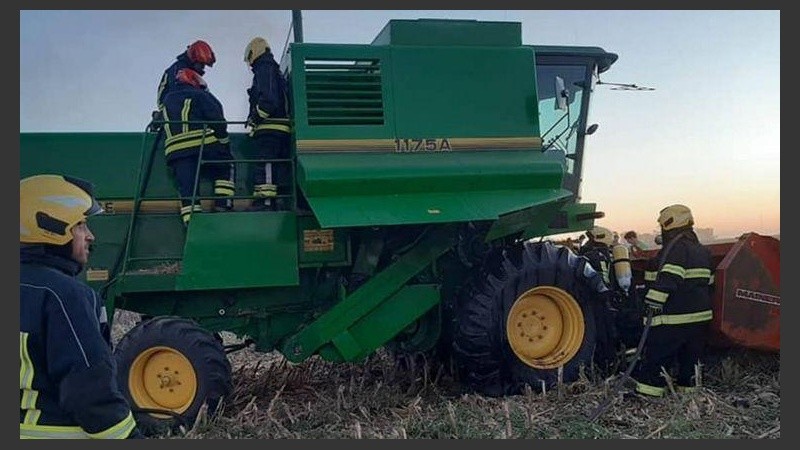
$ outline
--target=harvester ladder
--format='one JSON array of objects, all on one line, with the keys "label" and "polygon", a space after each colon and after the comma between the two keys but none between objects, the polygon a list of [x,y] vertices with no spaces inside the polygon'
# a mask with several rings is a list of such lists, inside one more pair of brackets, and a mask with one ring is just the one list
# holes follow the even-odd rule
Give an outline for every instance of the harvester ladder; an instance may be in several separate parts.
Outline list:
[{"label": "harvester ladder", "polygon": [[[174,197],[167,198],[159,197],[146,197],[145,192],[150,180],[150,175],[156,151],[161,149],[161,137],[164,132],[163,127],[170,123],[191,124],[203,124],[203,135],[208,129],[210,124],[221,123],[223,122],[173,121],[158,122],[162,125],[149,152],[145,148],[146,139],[143,139],[139,175],[128,229],[124,245],[124,255],[121,271],[116,273],[126,274],[130,262],[178,261],[183,259],[170,256],[155,256],[131,257],[131,250],[133,246],[133,233],[138,220],[142,202],[146,200],[173,200]],[[291,210],[297,210],[297,187],[295,181],[295,152],[291,151],[289,158],[236,159],[228,160],[208,160],[203,158],[205,143],[201,143],[199,156],[197,161],[190,205],[194,205],[196,201],[220,199],[219,196],[208,195],[204,196],[199,195],[200,175],[203,166],[213,164],[233,164],[238,170],[239,164],[263,164],[268,163],[290,165],[290,194],[277,195],[271,199],[290,198]],[[247,199],[251,201],[255,199],[253,194],[247,195],[235,195],[224,198],[234,201],[238,199]],[[227,125],[245,124],[247,122],[225,121]],[[179,195],[178,200],[183,201],[185,197]]]}]

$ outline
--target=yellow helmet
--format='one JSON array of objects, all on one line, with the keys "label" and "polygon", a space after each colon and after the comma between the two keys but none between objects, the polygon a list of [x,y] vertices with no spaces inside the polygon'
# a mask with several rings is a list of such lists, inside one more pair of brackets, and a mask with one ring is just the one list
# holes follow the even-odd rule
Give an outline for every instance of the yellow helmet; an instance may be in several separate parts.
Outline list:
[{"label": "yellow helmet", "polygon": [[604,227],[596,226],[589,230],[586,233],[590,239],[604,244],[610,246],[612,243],[612,232]]},{"label": "yellow helmet", "polygon": [[255,60],[266,52],[270,47],[268,43],[263,37],[257,37],[253,38],[247,46],[244,53],[244,61],[251,65],[252,65]]},{"label": "yellow helmet", "polygon": [[20,180],[20,244],[43,244],[64,245],[73,239],[71,229],[89,216],[104,212],[92,194],[93,186],[89,182],[68,176],[54,175],[37,175]]},{"label": "yellow helmet", "polygon": [[658,219],[658,223],[664,231],[668,231],[674,229],[693,225],[694,223],[691,211],[689,208],[681,204],[674,204],[661,210]]}]

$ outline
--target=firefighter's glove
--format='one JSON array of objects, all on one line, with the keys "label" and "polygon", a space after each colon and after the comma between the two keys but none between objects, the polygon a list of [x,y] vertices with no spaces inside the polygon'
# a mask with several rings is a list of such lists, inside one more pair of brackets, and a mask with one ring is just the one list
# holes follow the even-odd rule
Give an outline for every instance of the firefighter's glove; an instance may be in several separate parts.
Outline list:
[{"label": "firefighter's glove", "polygon": [[163,117],[160,111],[156,110],[151,112],[151,121],[148,127],[148,132],[156,132],[160,131],[163,127]]},{"label": "firefighter's glove", "polygon": [[647,309],[651,312],[653,316],[660,314],[661,314],[663,308],[663,304],[658,302],[653,301],[646,299],[645,301],[645,305]]}]

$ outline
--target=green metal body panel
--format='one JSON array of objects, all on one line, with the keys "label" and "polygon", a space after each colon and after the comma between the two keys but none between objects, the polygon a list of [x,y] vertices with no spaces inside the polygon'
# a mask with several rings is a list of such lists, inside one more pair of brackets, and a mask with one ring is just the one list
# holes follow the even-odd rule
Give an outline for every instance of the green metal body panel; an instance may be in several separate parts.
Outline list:
[{"label": "green metal body panel", "polygon": [[300,267],[328,267],[349,266],[352,262],[352,252],[349,237],[347,230],[337,229],[323,229],[314,215],[297,215],[298,262]]},{"label": "green metal body panel", "polygon": [[193,217],[187,235],[181,275],[177,279],[176,288],[180,290],[217,289],[223,286],[228,289],[273,286],[290,286],[298,284],[297,232],[295,216],[292,212],[254,212],[248,213],[226,212],[213,214],[199,214]]},{"label": "green metal body panel", "polygon": [[491,46],[513,47],[521,45],[521,22],[493,22],[469,20],[453,20],[419,19],[417,20],[390,20],[373,41],[371,45],[418,46]]},{"label": "green metal body panel", "polygon": [[[372,314],[378,314],[381,318],[386,317],[383,307],[394,308],[383,304],[413,277],[432,263],[455,243],[455,233],[448,225],[431,230],[409,251],[388,267],[373,277],[353,293],[345,298],[308,326],[287,340],[281,352],[291,361],[301,361],[313,354],[324,345],[332,342],[342,359],[352,360],[359,358],[363,351],[371,351],[378,347],[371,348],[370,339],[359,340],[360,333],[353,334],[351,329],[361,320],[369,320]],[[418,302],[398,302],[398,306],[403,312],[399,313],[395,310],[391,324],[382,323],[399,332],[432,307],[425,300]],[[337,359],[330,351],[327,356]]]},{"label": "green metal body panel", "polygon": [[329,343],[322,346],[317,352],[325,359],[332,361],[357,361],[361,360],[383,345],[424,314],[439,303],[440,298],[438,285],[425,284],[403,286],[400,291],[376,305],[374,309],[334,337]]},{"label": "green metal body panel", "polygon": [[298,160],[298,182],[322,226],[335,228],[357,226],[460,222],[474,220],[494,220],[503,214],[536,205],[559,201],[572,194],[560,188],[563,170],[559,164],[543,157],[540,152],[522,151],[455,152],[426,154],[327,154],[299,155]]},{"label": "green metal body panel", "polygon": [[[290,53],[292,69],[291,78],[293,101],[296,106],[294,126],[296,141],[387,139],[432,139],[538,137],[540,133],[535,78],[535,60],[533,48],[520,46],[391,46],[308,44],[292,44]],[[349,150],[344,142],[340,150]],[[299,144],[298,151],[302,152],[305,147]]]},{"label": "green metal body panel", "polygon": [[[107,213],[88,220],[98,240],[83,276],[91,286],[104,292],[109,306],[152,315],[175,315],[193,318],[211,331],[229,331],[255,339],[257,351],[280,350],[293,362],[318,354],[332,361],[356,361],[401,335],[408,350],[430,348],[441,335],[442,303],[451,298],[470,271],[460,251],[483,248],[475,240],[504,245],[506,239],[529,238],[591,228],[596,205],[579,203],[580,166],[591,91],[578,89],[580,106],[560,128],[578,130],[568,147],[542,151],[563,136],[544,136],[539,120],[558,121],[558,113],[542,109],[553,103],[538,79],[539,67],[571,65],[573,79],[588,84],[593,68],[605,72],[617,56],[595,47],[522,46],[520,23],[432,20],[391,21],[370,45],[294,43],[290,46],[287,76],[291,89],[293,190],[303,195],[289,212],[273,213],[242,212],[251,200],[254,144],[244,133],[231,132],[231,146],[237,162],[234,212],[211,213],[211,181],[204,180],[198,185],[204,211],[194,214],[186,231],[179,216],[180,198],[154,133],[20,133],[20,178],[41,173],[64,173],[92,181]],[[369,277],[361,285],[353,281],[363,268]],[[241,123],[229,125],[229,131],[240,130]],[[554,80],[557,68],[547,73]]]}]

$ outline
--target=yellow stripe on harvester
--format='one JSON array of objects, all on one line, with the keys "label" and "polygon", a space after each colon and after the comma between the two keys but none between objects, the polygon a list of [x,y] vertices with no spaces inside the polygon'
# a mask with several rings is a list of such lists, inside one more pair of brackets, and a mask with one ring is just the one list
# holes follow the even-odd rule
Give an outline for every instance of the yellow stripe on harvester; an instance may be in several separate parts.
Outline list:
[{"label": "yellow stripe on harvester", "polygon": [[541,149],[543,141],[538,137],[497,137],[495,138],[433,138],[411,139],[353,139],[331,140],[316,140],[310,139],[296,141],[297,153],[326,152],[409,152],[440,151],[444,150],[453,151],[508,150]]}]

